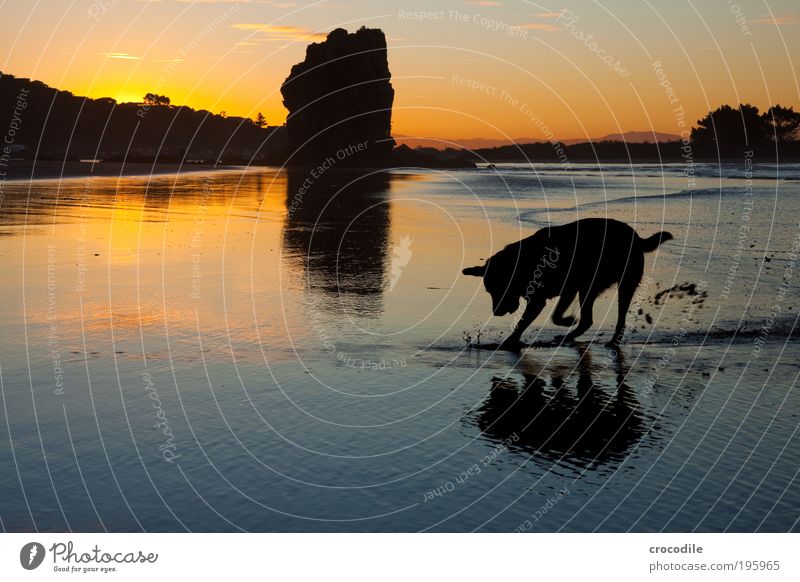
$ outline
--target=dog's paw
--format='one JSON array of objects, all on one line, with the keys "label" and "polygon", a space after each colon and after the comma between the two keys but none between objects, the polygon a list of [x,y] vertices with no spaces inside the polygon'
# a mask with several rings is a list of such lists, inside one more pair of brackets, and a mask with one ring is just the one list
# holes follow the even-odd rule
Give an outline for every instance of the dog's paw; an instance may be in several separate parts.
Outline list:
[{"label": "dog's paw", "polygon": [[559,326],[565,327],[569,327],[573,326],[577,323],[577,319],[572,316],[566,316],[559,318],[553,318],[553,323]]}]

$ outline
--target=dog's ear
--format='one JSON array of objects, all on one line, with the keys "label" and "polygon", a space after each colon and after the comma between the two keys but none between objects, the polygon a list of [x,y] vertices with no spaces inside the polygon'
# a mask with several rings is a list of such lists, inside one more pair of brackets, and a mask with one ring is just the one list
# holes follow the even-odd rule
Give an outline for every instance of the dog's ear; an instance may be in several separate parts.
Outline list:
[{"label": "dog's ear", "polygon": [[462,272],[464,275],[480,277],[484,276],[486,272],[486,264],[481,266],[476,266],[463,269]]}]

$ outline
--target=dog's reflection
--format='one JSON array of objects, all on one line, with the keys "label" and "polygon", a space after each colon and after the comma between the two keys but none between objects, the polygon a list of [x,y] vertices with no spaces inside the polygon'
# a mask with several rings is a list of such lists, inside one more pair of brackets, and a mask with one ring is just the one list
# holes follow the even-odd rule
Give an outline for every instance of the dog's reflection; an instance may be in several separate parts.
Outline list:
[{"label": "dog's reflection", "polygon": [[[476,423],[484,435],[490,439],[508,443],[536,457],[582,465],[597,465],[623,459],[644,436],[647,429],[641,410],[632,390],[625,382],[626,371],[621,354],[613,358],[606,356],[604,362],[593,365],[589,349],[581,349],[575,366],[557,366],[539,370],[521,370],[521,379],[512,377],[494,377],[488,396],[477,411]],[[609,378],[605,384],[596,382],[592,375]]]}]

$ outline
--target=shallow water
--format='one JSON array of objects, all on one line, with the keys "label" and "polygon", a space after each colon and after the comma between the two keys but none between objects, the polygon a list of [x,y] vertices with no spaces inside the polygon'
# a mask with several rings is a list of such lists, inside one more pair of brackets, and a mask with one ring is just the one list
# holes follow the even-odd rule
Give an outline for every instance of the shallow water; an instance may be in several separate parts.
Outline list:
[{"label": "shallow water", "polygon": [[[0,518],[6,531],[418,531],[797,531],[800,517],[798,343],[790,336],[797,323],[798,291],[791,254],[800,244],[800,165],[754,166],[751,177],[742,166],[682,165],[497,165],[498,169],[448,172],[407,170],[367,175],[332,171],[318,179],[268,168],[126,179],[99,178],[5,184],[0,221],[0,259],[3,263],[0,358],[3,413],[0,417]],[[617,358],[603,346],[617,318],[612,291],[596,302],[593,327],[576,346],[561,346],[554,338],[564,332],[541,316],[523,338],[534,345],[518,354],[474,348],[504,338],[514,322],[490,316],[490,300],[478,281],[459,272],[538,228],[589,216],[609,216],[631,223],[643,236],[669,229],[676,238],[647,256],[645,277],[628,318],[632,331]]]}]

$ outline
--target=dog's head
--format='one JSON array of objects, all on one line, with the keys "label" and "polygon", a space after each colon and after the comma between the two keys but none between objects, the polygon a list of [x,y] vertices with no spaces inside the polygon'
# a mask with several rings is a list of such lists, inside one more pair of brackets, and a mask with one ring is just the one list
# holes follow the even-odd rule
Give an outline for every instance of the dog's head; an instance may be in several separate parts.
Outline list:
[{"label": "dog's head", "polygon": [[515,270],[517,261],[508,259],[513,259],[517,257],[509,257],[508,251],[502,251],[492,257],[483,265],[466,268],[462,270],[463,275],[482,277],[485,288],[492,298],[492,308],[494,316],[501,316],[513,313],[519,308],[520,300],[522,295],[516,285]]}]

